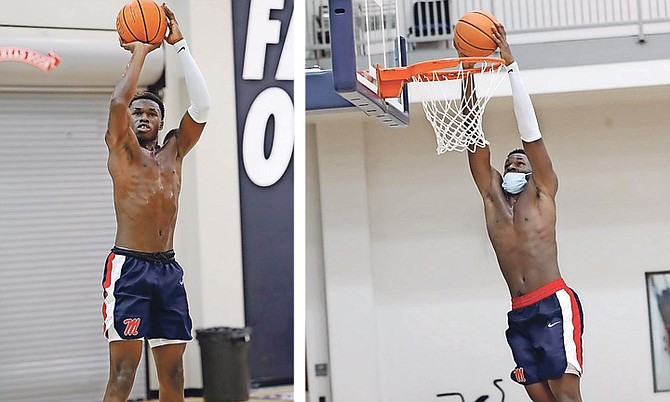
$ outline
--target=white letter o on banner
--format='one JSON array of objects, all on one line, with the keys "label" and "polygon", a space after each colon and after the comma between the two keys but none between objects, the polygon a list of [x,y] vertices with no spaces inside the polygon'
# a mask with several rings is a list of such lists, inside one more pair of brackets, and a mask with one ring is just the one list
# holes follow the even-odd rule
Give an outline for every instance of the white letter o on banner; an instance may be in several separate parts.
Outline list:
[{"label": "white letter o on banner", "polygon": [[[283,89],[276,87],[269,87],[259,94],[254,101],[248,111],[243,134],[242,153],[245,170],[251,181],[260,187],[268,187],[274,184],[282,177],[290,162],[293,151],[294,139],[294,127],[293,104],[291,98]],[[271,153],[268,159],[265,158],[264,150],[265,132],[270,115],[274,115],[274,135]]]}]

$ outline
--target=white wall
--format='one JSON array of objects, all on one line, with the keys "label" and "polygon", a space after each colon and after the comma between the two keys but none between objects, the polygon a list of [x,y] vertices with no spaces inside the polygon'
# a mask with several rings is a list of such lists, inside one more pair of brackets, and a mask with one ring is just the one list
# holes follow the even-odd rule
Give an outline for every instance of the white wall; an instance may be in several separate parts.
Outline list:
[{"label": "white wall", "polygon": [[[372,246],[369,232],[370,208],[367,197],[367,184],[364,137],[356,134],[362,130],[363,122],[355,120],[341,121],[321,128],[331,135],[317,135],[317,153],[319,161],[319,182],[327,185],[320,187],[321,216],[326,290],[326,300],[332,391],[332,396],[335,400],[350,401],[357,400],[373,402],[380,401],[377,391],[379,370],[377,358],[377,331],[374,280],[370,267]],[[352,357],[356,358],[356,364],[351,364]]]},{"label": "white wall", "polygon": [[[527,400],[523,389],[508,378],[514,365],[504,335],[510,300],[485,231],[481,201],[468,172],[465,154],[436,155],[433,135],[419,105],[413,104],[410,128],[390,130],[358,113],[313,115],[306,119],[318,141],[306,150],[318,155],[320,206],[343,205],[340,209],[328,211],[330,222],[349,222],[351,198],[366,199],[368,208],[367,228],[369,248],[372,288],[366,296],[373,298],[376,329],[372,347],[362,353],[342,352],[340,348],[357,340],[332,337],[333,333],[351,328],[351,306],[330,304],[343,288],[359,285],[361,273],[347,276],[346,260],[336,253],[342,244],[323,243],[331,361],[340,353],[343,364],[332,371],[333,401],[340,402],[341,384],[357,380],[356,369],[372,359],[378,362],[377,398],[383,402],[436,400],[436,393],[459,391],[470,401],[483,394],[498,398],[490,381],[501,377],[509,401]],[[668,86],[533,96],[541,127],[559,177],[558,214],[559,262],[567,282],[581,297],[585,312],[585,373],[582,386],[585,401],[661,401],[667,394],[653,394],[649,332],[644,272],[669,269],[670,189],[665,178],[670,168],[667,109],[670,105]],[[492,144],[493,164],[501,169],[506,152],[520,146],[510,98],[492,99],[485,115],[485,131]],[[364,176],[354,179],[350,190],[341,180],[327,181],[352,165],[365,165]],[[330,228],[323,209],[322,236],[346,230],[341,223]],[[335,287],[328,282],[331,271],[339,276]],[[367,183],[366,191],[359,191],[360,181]],[[307,239],[308,249],[319,239]],[[340,131],[332,129],[347,124]]]},{"label": "white wall", "polygon": [[314,126],[310,125],[306,127],[305,141],[307,149],[312,149],[305,156],[305,187],[314,190],[305,194],[305,221],[309,223],[305,227],[305,238],[312,240],[305,243],[305,266],[310,268],[305,270],[305,325],[304,333],[310,335],[313,341],[305,344],[306,354],[310,358],[306,368],[310,379],[309,384],[309,402],[319,402],[319,397],[325,397],[327,402],[331,400],[330,379],[329,375],[316,377],[316,364],[326,364],[328,372],[330,369],[328,343],[328,324],[325,312],[326,308],[325,280],[322,238],[320,193],[318,189],[318,159],[315,151],[316,147],[316,137],[313,132]]},{"label": "white wall", "polygon": [[[128,0],[26,0],[18,2],[3,2],[3,23],[15,25],[73,28],[114,29],[117,13]],[[166,2],[170,5],[173,2]]]},{"label": "white wall", "polygon": [[[212,100],[212,106],[209,119],[200,141],[185,161],[182,194],[175,241],[175,251],[185,270],[194,329],[222,326],[243,327],[244,316],[237,152],[237,132],[236,128],[231,3],[211,0],[194,3],[174,2],[176,14],[193,55],[206,80]],[[166,120],[166,127],[175,127],[190,103],[183,81],[179,62],[172,50],[167,55],[166,114],[173,119],[171,123]],[[186,387],[201,388],[199,348],[195,340],[187,349],[185,360]]]}]

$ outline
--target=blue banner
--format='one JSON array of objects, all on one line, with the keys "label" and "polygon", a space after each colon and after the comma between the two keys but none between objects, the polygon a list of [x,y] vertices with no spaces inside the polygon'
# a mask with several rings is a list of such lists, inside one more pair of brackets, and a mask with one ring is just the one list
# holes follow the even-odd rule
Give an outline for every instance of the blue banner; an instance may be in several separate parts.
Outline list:
[{"label": "blue banner", "polygon": [[252,328],[250,351],[250,369],[252,381],[263,384],[293,383],[293,279],[294,215],[293,211],[294,171],[293,156],[294,134],[292,16],[293,0],[232,0],[234,40],[236,106],[239,166],[245,307],[246,325]]}]

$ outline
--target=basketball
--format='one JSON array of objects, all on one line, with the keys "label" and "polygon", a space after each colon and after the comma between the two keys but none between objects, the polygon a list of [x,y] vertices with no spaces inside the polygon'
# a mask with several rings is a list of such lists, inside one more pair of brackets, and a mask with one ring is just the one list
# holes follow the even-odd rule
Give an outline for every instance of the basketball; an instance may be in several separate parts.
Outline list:
[{"label": "basketball", "polygon": [[493,53],[497,48],[491,28],[497,20],[493,15],[485,11],[478,10],[465,13],[458,21],[454,30],[454,46],[464,55],[468,57],[486,57]]},{"label": "basketball", "polygon": [[153,44],[160,43],[165,37],[167,31],[168,21],[163,8],[152,0],[134,0],[124,5],[119,12],[116,19],[116,30],[123,42],[127,43],[137,41]]}]

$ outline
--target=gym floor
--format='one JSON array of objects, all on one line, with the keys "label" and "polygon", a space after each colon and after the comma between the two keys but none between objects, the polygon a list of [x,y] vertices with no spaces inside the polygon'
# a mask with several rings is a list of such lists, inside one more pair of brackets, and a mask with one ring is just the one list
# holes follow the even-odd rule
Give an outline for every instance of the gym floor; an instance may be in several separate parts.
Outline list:
[{"label": "gym floor", "polygon": [[[254,389],[250,390],[250,398],[247,402],[265,402],[270,400],[277,401],[286,401],[291,402],[294,400],[293,395],[293,386],[281,386],[277,387],[269,387]],[[204,402],[204,398],[186,398],[184,402]],[[157,400],[149,401],[150,402],[158,402]]]}]

